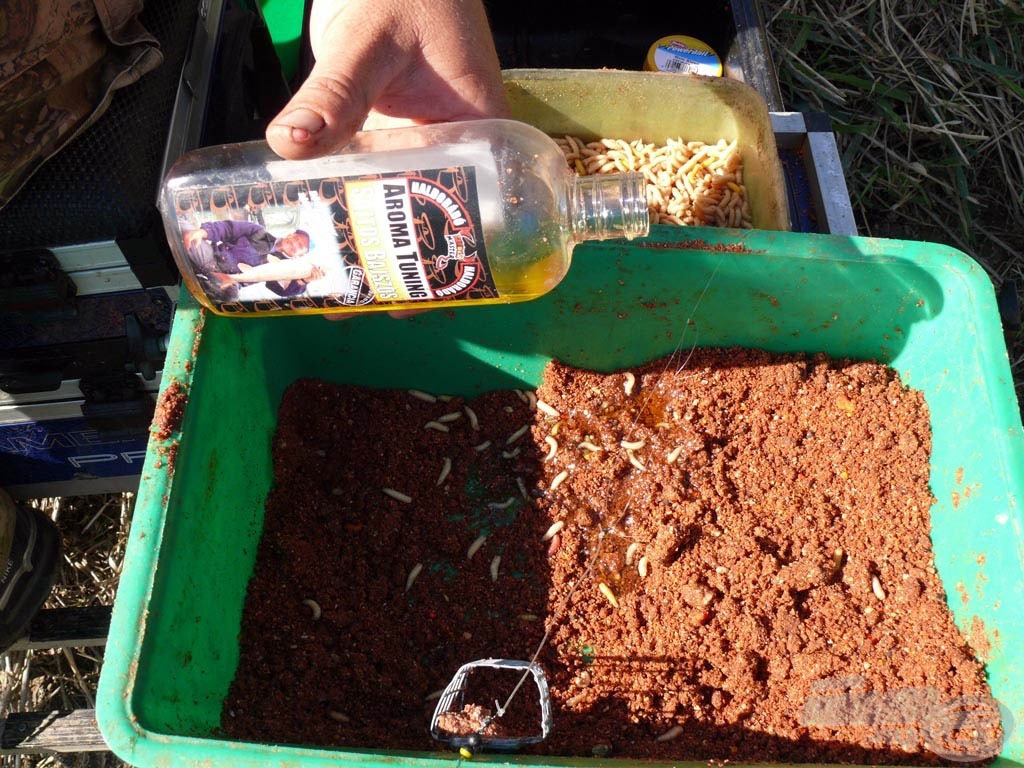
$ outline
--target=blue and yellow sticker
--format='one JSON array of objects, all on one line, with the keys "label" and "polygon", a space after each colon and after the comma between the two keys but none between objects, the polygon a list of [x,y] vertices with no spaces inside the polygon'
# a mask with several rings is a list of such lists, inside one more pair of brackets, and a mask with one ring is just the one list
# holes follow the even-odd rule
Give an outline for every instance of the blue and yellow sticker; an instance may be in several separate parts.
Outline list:
[{"label": "blue and yellow sticker", "polygon": [[710,76],[721,76],[723,72],[721,60],[710,45],[693,37],[682,35],[671,35],[658,40],[650,48],[644,66],[645,71],[653,71],[694,74]]}]

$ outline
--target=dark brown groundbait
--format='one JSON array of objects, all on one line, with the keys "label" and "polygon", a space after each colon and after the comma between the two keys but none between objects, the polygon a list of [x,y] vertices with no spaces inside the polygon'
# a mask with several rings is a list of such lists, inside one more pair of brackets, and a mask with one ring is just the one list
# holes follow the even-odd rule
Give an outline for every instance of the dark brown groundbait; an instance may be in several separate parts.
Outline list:
[{"label": "dark brown groundbait", "polygon": [[[533,753],[630,758],[929,764],[950,756],[987,758],[999,750],[1001,734],[992,707],[957,720],[965,702],[990,701],[983,668],[953,622],[929,545],[929,418],[923,398],[882,365],[734,349],[695,351],[683,371],[671,360],[604,376],[551,364],[537,393],[491,392],[468,403],[299,380],[285,393],[274,443],[275,485],[267,500],[265,529],[242,620],[240,669],[225,703],[222,728],[231,739],[389,750],[441,749],[428,735],[437,695],[464,662],[490,657],[531,659],[547,627],[551,635],[538,659],[550,682],[555,729]],[[525,686],[520,717],[527,728],[537,716],[536,688]],[[322,613],[315,621],[305,600],[315,600]],[[409,502],[381,492],[397,488]]]}]

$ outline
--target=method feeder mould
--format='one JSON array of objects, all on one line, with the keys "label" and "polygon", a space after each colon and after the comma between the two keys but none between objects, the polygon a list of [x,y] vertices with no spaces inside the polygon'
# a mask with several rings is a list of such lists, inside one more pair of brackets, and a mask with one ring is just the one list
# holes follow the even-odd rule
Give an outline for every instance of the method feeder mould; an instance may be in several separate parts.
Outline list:
[{"label": "method feeder mould", "polygon": [[[433,739],[457,749],[463,757],[468,758],[478,751],[512,752],[525,746],[541,742],[549,735],[553,723],[549,690],[545,673],[537,663],[519,660],[489,658],[470,662],[460,667],[441,695],[432,717],[430,725],[430,732]],[[496,701],[494,714],[485,717],[476,732],[464,735],[450,733],[441,728],[441,718],[448,713],[457,713],[463,710],[470,677],[479,669],[522,670],[522,675],[503,705]],[[539,732],[527,735],[512,737],[485,736],[486,729],[496,720],[501,718],[527,679],[532,676],[537,691],[540,705],[540,725]]]}]

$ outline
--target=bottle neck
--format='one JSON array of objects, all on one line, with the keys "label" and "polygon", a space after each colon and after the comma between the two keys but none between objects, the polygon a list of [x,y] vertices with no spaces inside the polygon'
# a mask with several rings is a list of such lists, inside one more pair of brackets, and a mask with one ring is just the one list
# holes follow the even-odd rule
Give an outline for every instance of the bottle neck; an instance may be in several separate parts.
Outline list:
[{"label": "bottle neck", "polygon": [[568,200],[568,211],[573,241],[600,239],[642,237],[648,235],[650,222],[646,194],[645,179],[642,173],[636,172],[575,176],[571,179]]}]

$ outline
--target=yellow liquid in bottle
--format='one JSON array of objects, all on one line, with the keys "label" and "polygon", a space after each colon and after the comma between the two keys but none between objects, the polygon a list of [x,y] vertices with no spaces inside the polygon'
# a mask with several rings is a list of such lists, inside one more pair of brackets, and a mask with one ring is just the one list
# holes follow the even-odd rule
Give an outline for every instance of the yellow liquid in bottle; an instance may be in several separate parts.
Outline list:
[{"label": "yellow liquid in bottle", "polygon": [[[589,184],[571,174],[556,143],[535,129],[514,121],[483,120],[360,133],[343,153],[313,160],[282,161],[263,143],[204,148],[179,159],[164,185],[160,204],[174,254],[189,288],[212,311],[237,317],[273,314],[352,314],[520,302],[542,296],[557,286],[569,269],[571,248],[579,240],[645,234],[647,210],[640,173]],[[215,206],[227,194],[234,204]]]}]

